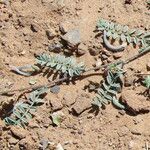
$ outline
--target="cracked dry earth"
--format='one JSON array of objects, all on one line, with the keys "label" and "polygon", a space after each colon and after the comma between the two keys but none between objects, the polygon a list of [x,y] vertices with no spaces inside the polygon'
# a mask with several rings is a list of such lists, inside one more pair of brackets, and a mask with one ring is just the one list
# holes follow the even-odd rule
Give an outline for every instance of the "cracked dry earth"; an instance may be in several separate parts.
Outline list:
[{"label": "cracked dry earth", "polygon": [[[95,94],[83,89],[87,85],[89,80],[99,83],[103,79],[98,71],[93,75],[87,75],[87,77],[69,84],[64,84],[60,86],[60,91],[58,94],[48,93],[45,99],[45,103],[37,108],[33,118],[25,128],[14,126],[6,126],[2,120],[18,99],[20,92],[16,92],[10,95],[0,96],[0,150],[36,150],[40,149],[40,142],[44,140],[54,144],[49,144],[46,149],[57,149],[54,145],[60,143],[64,149],[69,150],[146,150],[150,149],[150,100],[143,94],[139,94],[145,92],[145,87],[138,82],[133,82],[138,80],[134,73],[138,71],[140,72],[149,73],[148,66],[150,62],[150,54],[147,54],[124,67],[127,71],[125,82],[126,84],[121,94],[125,98],[132,109],[132,112],[125,112],[114,108],[111,104],[107,105],[105,109],[101,109],[98,113],[92,112],[88,109]],[[20,76],[10,71],[10,65],[18,66],[35,63],[35,56],[44,52],[51,54],[50,50],[53,43],[59,43],[62,36],[70,30],[76,29],[80,31],[81,38],[79,47],[80,51],[71,53],[71,55],[78,56],[77,59],[84,62],[87,66],[91,67],[96,62],[94,58],[100,58],[103,64],[118,58],[125,59],[137,53],[138,49],[129,46],[122,52],[118,54],[111,53],[103,46],[101,36],[94,32],[97,21],[102,18],[119,23],[123,25],[127,25],[132,28],[140,28],[146,30],[150,30],[150,19],[149,10],[146,5],[146,0],[133,0],[126,2],[126,0],[1,0],[0,3],[0,91],[4,90],[20,88],[29,86],[30,79],[37,80],[37,84],[44,83],[48,83],[47,79],[40,74],[35,76],[27,77]],[[61,112],[63,115],[63,120],[59,126],[53,126],[50,115],[54,112]],[[61,53],[65,52],[69,53],[70,51],[67,47],[59,48],[62,47],[58,44],[57,52]]]}]

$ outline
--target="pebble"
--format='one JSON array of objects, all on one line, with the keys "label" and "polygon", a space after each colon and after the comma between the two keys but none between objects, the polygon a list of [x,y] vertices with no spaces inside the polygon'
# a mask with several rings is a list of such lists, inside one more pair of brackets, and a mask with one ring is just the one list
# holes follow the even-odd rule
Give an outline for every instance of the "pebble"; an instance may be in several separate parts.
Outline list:
[{"label": "pebble", "polygon": [[122,57],[123,56],[123,52],[118,52],[113,54],[114,59],[118,59]]},{"label": "pebble", "polygon": [[46,34],[48,39],[50,40],[54,38],[56,35],[55,31],[51,29],[47,30],[46,29]]},{"label": "pebble", "polygon": [[31,26],[31,30],[34,32],[38,32],[40,29],[39,25],[35,23],[32,23]]},{"label": "pebble", "polygon": [[50,92],[55,93],[53,94],[58,94],[60,91],[60,86],[56,85],[50,88]]},{"label": "pebble", "polygon": [[84,55],[87,51],[87,46],[85,44],[81,43],[78,47],[78,49],[77,53],[79,56]]},{"label": "pebble", "polygon": [[102,53],[109,57],[111,56],[111,52],[106,50],[105,49]]},{"label": "pebble", "polygon": [[68,48],[72,49],[76,49],[78,45],[79,45],[81,41],[80,32],[78,29],[74,29],[69,31],[63,36],[62,35],[62,39],[66,41],[67,43]]},{"label": "pebble", "polygon": [[75,114],[79,115],[91,106],[91,99],[89,97],[91,96],[88,94],[84,94],[84,93],[80,95],[76,98],[76,103],[72,106],[72,110]]},{"label": "pebble", "polygon": [[69,106],[73,105],[76,101],[76,92],[68,92],[70,91],[66,92],[63,96],[63,98],[62,103],[67,106]]},{"label": "pebble", "polygon": [[20,127],[14,126],[13,127],[12,126],[10,130],[11,132],[16,138],[21,139],[25,138],[26,137],[28,132],[24,129]]},{"label": "pebble", "polygon": [[62,51],[63,45],[61,43],[57,42],[55,43],[53,43],[49,45],[48,49],[49,51],[60,52]]},{"label": "pebble", "polygon": [[104,54],[102,54],[101,57],[102,60],[104,60],[108,59],[108,56]]},{"label": "pebble", "polygon": [[147,71],[150,71],[150,62],[148,62],[146,66],[147,67]]},{"label": "pebble", "polygon": [[89,47],[88,49],[90,54],[93,56],[97,56],[100,52],[100,49],[92,48],[94,47]]},{"label": "pebble", "polygon": [[65,22],[61,22],[59,25],[59,30],[64,34],[68,32],[68,31],[72,29],[72,25],[71,21],[63,21]]},{"label": "pebble", "polygon": [[63,108],[63,106],[60,100],[58,99],[60,98],[54,98],[50,99],[50,102],[52,106],[53,111],[55,111],[59,110]]},{"label": "pebble", "polygon": [[10,145],[15,145],[19,140],[13,137],[11,137],[8,141]]}]

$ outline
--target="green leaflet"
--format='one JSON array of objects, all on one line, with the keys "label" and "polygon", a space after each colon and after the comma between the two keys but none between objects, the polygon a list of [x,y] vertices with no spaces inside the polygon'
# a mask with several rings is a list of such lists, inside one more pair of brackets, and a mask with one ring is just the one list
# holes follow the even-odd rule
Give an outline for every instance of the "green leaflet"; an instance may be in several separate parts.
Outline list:
[{"label": "green leaflet", "polygon": [[149,89],[150,89],[150,75],[148,75],[144,80],[143,82],[145,86]]},{"label": "green leaflet", "polygon": [[37,90],[36,90],[31,93],[30,94],[28,100],[24,102],[20,102],[16,103],[12,111],[11,117],[6,117],[4,120],[7,125],[17,125],[21,126],[21,127],[26,125],[27,124],[29,119],[32,119],[32,115],[31,112],[36,109],[36,107],[40,104],[44,102],[40,97],[42,94],[46,93],[47,89],[48,88],[42,88]]},{"label": "green leaflet", "polygon": [[135,29],[129,29],[129,27],[127,26],[125,26],[115,23],[102,19],[100,19],[97,25],[98,30],[103,31],[105,30],[107,33],[107,37],[111,37],[111,38],[120,40],[122,42],[127,42],[128,44],[132,44],[133,46],[133,44],[137,45],[146,46],[148,45],[148,42],[146,38],[145,39],[145,35],[150,35],[150,32],[146,32],[141,30]]},{"label": "green leaflet", "polygon": [[112,65],[109,69],[107,74],[105,82],[103,82],[101,87],[98,89],[97,94],[93,100],[92,105],[98,106],[99,107],[103,107],[101,106],[109,104],[109,102],[113,102],[111,103],[113,104],[117,107],[121,109],[125,109],[125,107],[121,104],[119,102],[116,98],[117,93],[119,92],[121,87],[121,83],[119,83],[119,78],[121,78],[124,73],[125,72],[121,69],[122,67],[122,65]]},{"label": "green leaflet", "polygon": [[85,71],[85,67],[83,63],[77,63],[75,58],[71,57],[66,57],[62,55],[60,55],[50,56],[46,54],[43,54],[38,57],[37,58],[37,66],[40,66],[41,70],[42,69],[46,67],[50,68],[50,69],[59,71],[64,74],[69,75],[71,77],[76,76],[74,75],[79,75]]}]

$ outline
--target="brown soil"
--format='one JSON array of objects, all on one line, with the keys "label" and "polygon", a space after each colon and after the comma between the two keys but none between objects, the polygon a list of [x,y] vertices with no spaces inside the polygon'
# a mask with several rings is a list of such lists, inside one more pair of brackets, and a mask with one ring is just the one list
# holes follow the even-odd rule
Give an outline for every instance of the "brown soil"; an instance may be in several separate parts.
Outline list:
[{"label": "brown soil", "polygon": [[[132,110],[130,113],[118,110],[111,105],[106,106],[106,108],[101,110],[96,114],[89,111],[90,104],[94,94],[83,90],[84,86],[91,80],[99,83],[102,78],[99,73],[75,82],[68,85],[63,84],[59,93],[55,94],[49,93],[46,97],[45,103],[38,107],[34,117],[30,120],[29,125],[24,128],[13,126],[7,127],[2,120],[7,111],[18,98],[21,93],[17,91],[14,95],[0,96],[0,113],[1,118],[0,123],[0,150],[20,150],[18,149],[28,150],[39,149],[39,144],[42,139],[50,141],[56,144],[60,143],[64,149],[69,150],[129,150],[148,150],[145,145],[150,143],[150,117],[149,113],[150,109],[150,104],[147,97],[139,94],[145,91],[145,87],[136,83],[124,88],[122,92],[124,96]],[[14,0],[10,2],[7,0],[0,1],[0,91],[10,89],[22,88],[28,86],[31,79],[36,79],[38,83],[47,83],[47,79],[41,75],[29,77],[24,77],[16,74],[10,71],[9,65],[18,66],[35,63],[35,57],[33,56],[44,52],[49,53],[48,46],[54,41],[60,40],[61,33],[59,29],[60,24],[66,21],[69,21],[66,28],[71,29],[79,29],[81,34],[81,42],[86,46],[87,50],[86,54],[77,58],[80,61],[84,61],[87,66],[91,67],[95,62],[95,57],[88,52],[88,47],[95,44],[101,52],[105,49],[101,44],[101,37],[96,38],[95,27],[98,20],[102,18],[116,22],[134,28],[138,28],[150,30],[150,20],[149,11],[146,5],[146,0],[131,0],[129,4],[124,0],[49,0]],[[135,79],[137,78],[133,76],[134,70],[149,73],[146,67],[147,62],[150,61],[150,54],[148,54],[128,64],[125,68],[127,70],[134,69],[127,79],[132,82],[131,76]],[[57,127],[52,125],[50,116],[53,111],[63,113],[63,122]],[[137,52],[137,48],[129,47],[123,53],[123,59],[131,56]],[[46,30],[52,30],[56,35],[51,41],[46,34]],[[80,115],[75,115],[71,110],[75,110]],[[51,144],[47,149],[52,149]]]}]

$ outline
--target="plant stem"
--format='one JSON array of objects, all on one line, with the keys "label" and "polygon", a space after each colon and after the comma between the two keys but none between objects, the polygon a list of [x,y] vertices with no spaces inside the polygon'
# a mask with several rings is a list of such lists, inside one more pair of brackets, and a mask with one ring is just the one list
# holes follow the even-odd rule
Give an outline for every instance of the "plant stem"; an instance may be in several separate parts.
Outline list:
[{"label": "plant stem", "polygon": [[[16,89],[12,90],[8,90],[2,91],[1,90],[0,95],[5,95],[9,93],[12,93],[18,91],[26,91],[26,90],[30,91],[46,86],[44,87],[48,87],[48,88],[55,85],[56,84],[70,79],[69,78],[68,76],[66,77],[64,77],[60,79],[57,79],[49,83],[45,84],[43,84],[35,86],[31,86],[23,88]],[[114,64],[118,64],[123,63],[124,65],[129,63],[134,60],[144,55],[149,52],[150,52],[150,46],[148,47],[140,53],[139,53],[128,59],[124,61],[120,60],[116,61],[115,62],[104,65],[102,65],[99,67],[95,67],[89,68],[84,71],[84,73],[87,72],[100,69],[105,68],[107,68],[109,65]]]}]

